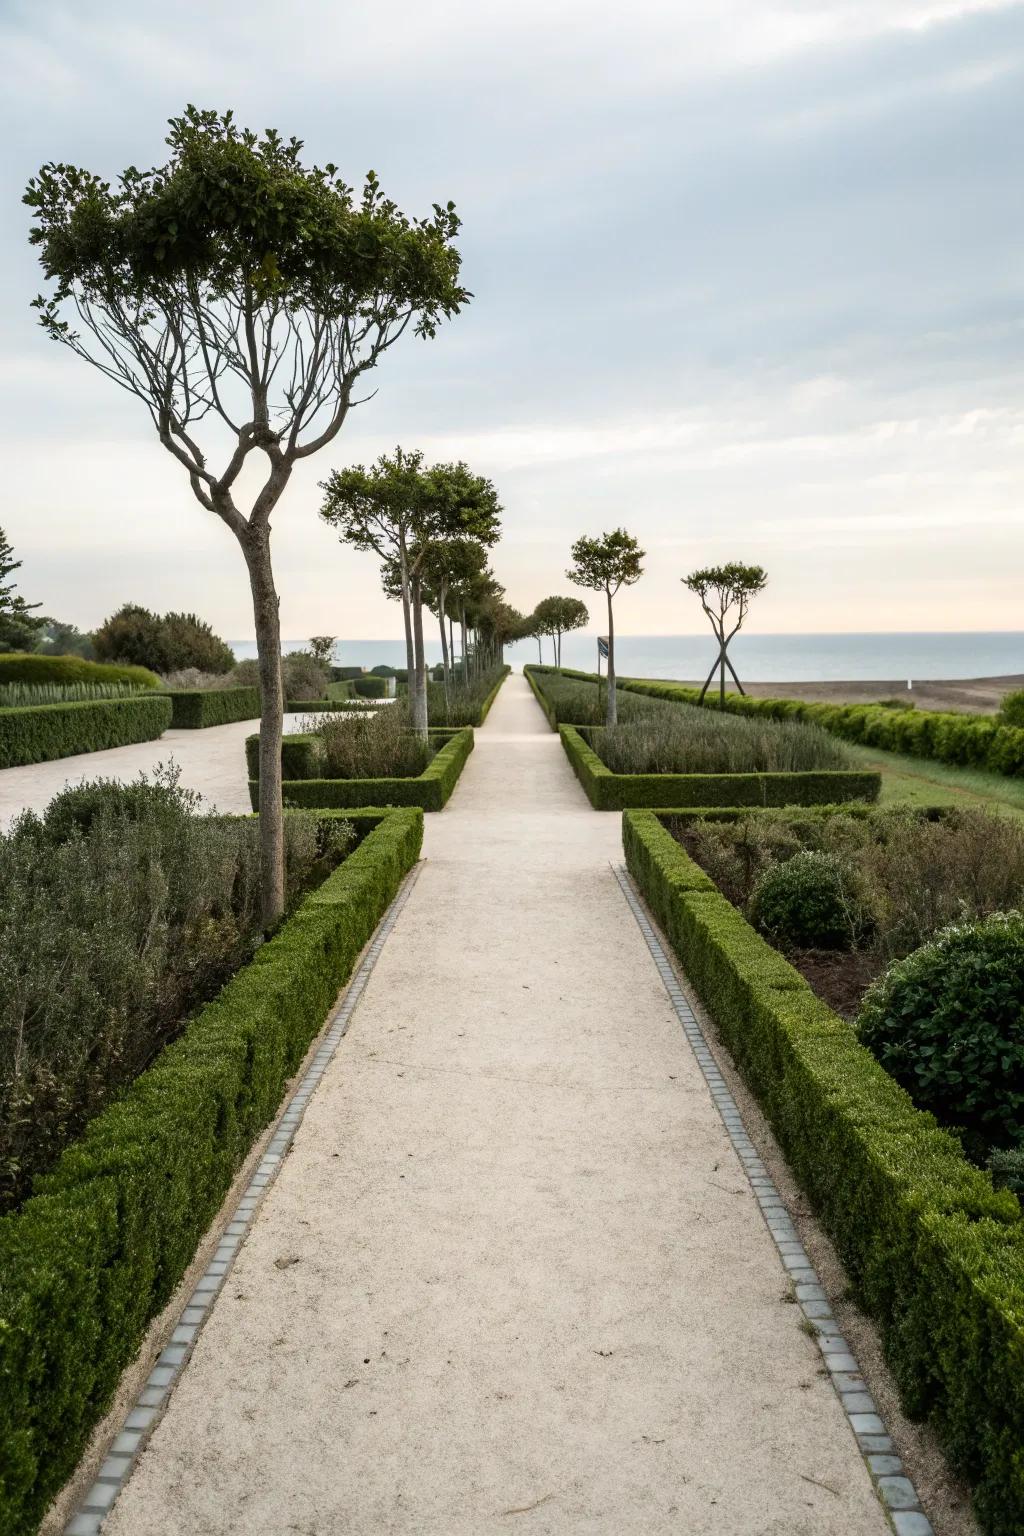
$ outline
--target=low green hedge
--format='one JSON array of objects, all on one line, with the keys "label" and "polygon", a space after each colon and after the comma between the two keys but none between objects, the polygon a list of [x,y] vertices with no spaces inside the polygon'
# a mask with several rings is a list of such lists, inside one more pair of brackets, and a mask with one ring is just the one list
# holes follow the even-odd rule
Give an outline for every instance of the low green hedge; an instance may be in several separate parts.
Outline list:
[{"label": "low green hedge", "polygon": [[133,697],[25,707],[0,710],[0,768],[32,764],[157,739],[171,723],[173,705],[166,694],[149,692]]},{"label": "low green hedge", "polygon": [[172,724],[173,728],[200,729],[259,718],[261,711],[260,693],[257,687],[240,687],[231,689],[183,690],[171,690],[168,695],[173,702]]},{"label": "low green hedge", "polygon": [[795,1174],[810,1197],[842,1257],[861,1303],[876,1320],[909,1413],[931,1419],[954,1463],[974,1484],[977,1513],[990,1536],[1009,1536],[1024,1530],[1024,1223],[1015,1197],[992,1189],[990,1177],[967,1162],[957,1140],[921,1111],[782,956],[762,939],[677,843],[652,811],[626,810],[622,821],[627,865],[715,1022],[723,1040],[759,1101]]},{"label": "low green hedge", "polygon": [[[1009,776],[1024,775],[1024,728],[1001,725],[995,717],[911,709],[896,709],[874,704],[836,704],[789,699],[757,698],[727,693],[726,711],[815,724],[846,740],[886,751],[935,760],[955,766],[979,768]],[[628,679],[619,681],[620,689],[673,702],[697,703],[700,691],[675,684]],[[708,705],[719,707],[717,696]]]},{"label": "low green hedge", "polygon": [[355,695],[365,698],[382,698],[390,696],[389,679],[381,677],[367,676],[359,676],[352,680],[352,688]]},{"label": "low green hedge", "polygon": [[285,707],[287,713],[350,712],[363,712],[375,708],[375,701],[332,697],[321,699],[288,701]]},{"label": "low green hedge", "polygon": [[535,667],[529,665],[524,667],[524,675],[552,730],[557,732],[558,728],[557,715],[537,681],[534,675]]},{"label": "low green hedge", "polygon": [[19,682],[24,683],[56,683],[124,684],[148,689],[160,688],[160,678],[147,668],[129,664],[93,662],[77,656],[49,655],[13,652],[0,654],[0,684]]},{"label": "low green hedge", "polygon": [[[301,735],[285,736],[282,741],[283,794],[286,805],[305,809],[340,808],[372,800],[376,803],[397,806],[417,806],[426,811],[439,811],[447,803],[474,744],[472,728],[462,728],[457,730],[432,730],[429,736],[438,749],[421,775],[408,778],[374,779],[322,779],[309,776],[316,769],[316,742],[314,737]],[[250,797],[254,809],[258,808],[258,736],[250,736],[246,742]]]},{"label": "low green hedge", "polygon": [[152,1320],[173,1293],[254,1140],[276,1114],[284,1090],[405,874],[418,858],[422,836],[422,813],[373,809],[348,814],[367,835],[345,862],[319,887],[118,1101],[98,1115],[19,1211],[0,1220],[0,1529],[8,1536],[34,1532],[49,1500],[69,1476]]},{"label": "low green hedge", "polygon": [[719,774],[618,774],[610,771],[590,745],[582,729],[564,725],[559,727],[563,747],[593,807],[599,810],[621,810],[627,807],[661,807],[677,804],[689,806],[771,806],[833,804],[849,801],[875,801],[880,793],[881,775],[876,772],[822,771],[818,772]]},{"label": "low green hedge", "polygon": [[478,726],[482,726],[502,687],[511,670],[510,666],[506,665],[502,669],[502,674],[491,690],[482,702],[479,713],[474,724]]}]

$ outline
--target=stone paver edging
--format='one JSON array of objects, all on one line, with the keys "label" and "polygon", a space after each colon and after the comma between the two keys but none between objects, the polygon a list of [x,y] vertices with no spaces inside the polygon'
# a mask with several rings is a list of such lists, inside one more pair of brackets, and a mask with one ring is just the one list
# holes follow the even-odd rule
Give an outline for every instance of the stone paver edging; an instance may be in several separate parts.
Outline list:
[{"label": "stone paver edging", "polygon": [[312,1059],[280,1116],[271,1137],[207,1267],[185,1305],[167,1346],[162,1350],[137,1399],[112,1442],[96,1479],[65,1528],[65,1536],[96,1536],[132,1472],[136,1460],[163,1411],[230,1270],[235,1257],[292,1142],[306,1108],[348,1027],[355,1009],[385,943],[417,879],[421,866],[416,864],[406,878],[381,921],[356,970],[329,1016]]},{"label": "stone paver edging", "polygon": [[915,1486],[908,1477],[850,1347],[841,1334],[825,1292],[776,1187],[747,1132],[734,1097],[727,1086],[656,931],[624,866],[613,866],[614,873],[644,937],[678,1019],[686,1036],[795,1292],[796,1301],[820,1349],[824,1363],[881,1500],[897,1536],[934,1536],[933,1527],[922,1509]]}]

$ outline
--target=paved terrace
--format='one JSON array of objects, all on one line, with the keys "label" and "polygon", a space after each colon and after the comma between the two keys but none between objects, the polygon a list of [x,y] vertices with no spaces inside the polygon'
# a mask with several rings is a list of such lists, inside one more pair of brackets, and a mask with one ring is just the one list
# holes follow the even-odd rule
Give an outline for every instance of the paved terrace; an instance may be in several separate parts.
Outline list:
[{"label": "paved terrace", "polygon": [[447,810],[427,818],[425,861],[338,1046],[152,1438],[104,1528],[112,1536],[384,1536],[487,1536],[494,1532],[748,1536],[881,1536],[890,1529],[815,1342],[801,1329],[778,1252],[645,940],[609,862],[621,860],[619,817],[591,811],[522,676],[511,676],[498,699]]}]

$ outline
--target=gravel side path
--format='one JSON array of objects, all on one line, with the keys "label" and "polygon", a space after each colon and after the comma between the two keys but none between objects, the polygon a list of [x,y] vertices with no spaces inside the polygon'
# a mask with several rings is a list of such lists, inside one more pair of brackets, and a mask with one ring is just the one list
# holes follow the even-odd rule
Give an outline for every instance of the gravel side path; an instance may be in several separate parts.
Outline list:
[{"label": "gravel side path", "polygon": [[446,812],[427,818],[426,863],[178,1386],[105,1530],[113,1536],[346,1536],[487,1536],[493,1532],[738,1536],[881,1536],[890,1529],[813,1341],[803,1333],[770,1237],[609,862],[620,860],[619,817],[591,812],[521,675],[506,682]]}]

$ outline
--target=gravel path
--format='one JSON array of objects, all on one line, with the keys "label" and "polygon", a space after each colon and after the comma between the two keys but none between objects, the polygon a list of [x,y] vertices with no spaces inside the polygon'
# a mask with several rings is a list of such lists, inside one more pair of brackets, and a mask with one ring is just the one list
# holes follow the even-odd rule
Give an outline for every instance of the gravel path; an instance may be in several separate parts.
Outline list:
[{"label": "gravel path", "polygon": [[802,1333],[771,1241],[609,862],[621,858],[618,818],[591,812],[521,675],[505,684],[446,812],[427,818],[426,863],[381,957],[162,1420],[104,1530],[112,1536],[384,1536],[486,1536],[497,1532],[750,1536],[883,1536],[889,1528],[813,1341]]}]

